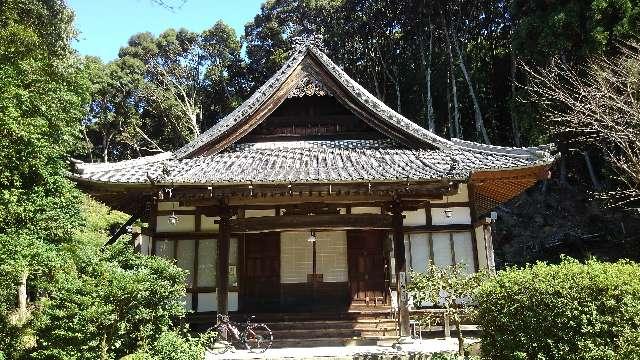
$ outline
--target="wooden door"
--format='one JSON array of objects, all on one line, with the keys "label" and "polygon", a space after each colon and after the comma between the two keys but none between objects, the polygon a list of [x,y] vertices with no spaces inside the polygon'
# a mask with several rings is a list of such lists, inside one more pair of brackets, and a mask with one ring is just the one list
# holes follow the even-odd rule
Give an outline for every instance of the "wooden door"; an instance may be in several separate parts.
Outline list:
[{"label": "wooden door", "polygon": [[373,302],[375,297],[384,297],[385,291],[385,262],[383,250],[383,242],[386,235],[385,231],[375,230],[358,230],[348,232],[348,254],[349,282],[351,298],[352,302],[357,301],[365,301],[368,299]]},{"label": "wooden door", "polygon": [[244,239],[244,251],[243,272],[240,287],[242,299],[242,310],[246,312],[259,312],[278,311],[280,303],[280,233],[258,233],[256,234],[245,234]]}]

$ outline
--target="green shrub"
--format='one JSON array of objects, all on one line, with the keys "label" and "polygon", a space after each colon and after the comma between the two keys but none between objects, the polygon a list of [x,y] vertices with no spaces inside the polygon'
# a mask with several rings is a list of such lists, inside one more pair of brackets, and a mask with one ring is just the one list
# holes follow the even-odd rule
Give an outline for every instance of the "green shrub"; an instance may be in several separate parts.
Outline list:
[{"label": "green shrub", "polygon": [[198,338],[194,338],[175,331],[170,331],[162,334],[156,342],[150,352],[156,359],[190,360],[200,360],[204,358],[204,349]]},{"label": "green shrub", "polygon": [[640,359],[640,279],[640,265],[629,262],[607,263],[592,261],[583,264],[571,259],[564,259],[562,263],[555,265],[540,263],[521,269],[512,268],[501,272],[480,287],[476,294],[477,306],[477,320],[484,330],[482,336],[482,355],[488,359],[564,359]]}]

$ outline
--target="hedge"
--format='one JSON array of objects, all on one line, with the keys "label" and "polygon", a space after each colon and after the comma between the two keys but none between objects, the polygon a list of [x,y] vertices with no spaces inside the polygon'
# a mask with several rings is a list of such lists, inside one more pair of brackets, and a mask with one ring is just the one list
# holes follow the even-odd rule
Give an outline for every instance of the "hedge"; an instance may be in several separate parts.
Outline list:
[{"label": "hedge", "polygon": [[564,360],[579,359],[640,359],[640,265],[631,262],[605,263],[593,260],[583,263],[566,258],[558,265],[538,263],[522,269],[512,268],[502,271],[480,287],[476,294],[477,308],[476,321],[483,327],[482,340],[482,356],[487,359],[524,359],[547,360],[560,359]]}]

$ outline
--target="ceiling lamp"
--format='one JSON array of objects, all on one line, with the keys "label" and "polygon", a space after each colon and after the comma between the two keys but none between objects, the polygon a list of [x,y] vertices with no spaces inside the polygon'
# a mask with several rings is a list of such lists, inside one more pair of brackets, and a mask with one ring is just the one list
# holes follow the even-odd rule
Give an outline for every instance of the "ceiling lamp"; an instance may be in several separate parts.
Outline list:
[{"label": "ceiling lamp", "polygon": [[443,212],[446,218],[451,218],[452,216],[452,209],[448,206],[449,202],[448,199],[448,195],[446,198],[447,207],[444,208]]},{"label": "ceiling lamp", "polygon": [[314,230],[311,230],[310,235],[307,240],[309,242],[316,242],[317,239],[316,234]]},{"label": "ceiling lamp", "polygon": [[175,226],[179,221],[179,217],[173,212],[169,215],[167,220],[169,224]]},{"label": "ceiling lamp", "polygon": [[175,202],[172,202],[172,213],[168,216],[167,220],[170,225],[174,226],[178,223],[180,219],[179,218],[175,213]]}]

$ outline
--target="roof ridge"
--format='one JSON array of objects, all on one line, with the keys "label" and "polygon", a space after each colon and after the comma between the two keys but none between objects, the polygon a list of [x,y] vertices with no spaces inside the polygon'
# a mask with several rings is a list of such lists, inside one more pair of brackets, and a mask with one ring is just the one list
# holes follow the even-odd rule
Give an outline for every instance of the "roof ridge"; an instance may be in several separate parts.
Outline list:
[{"label": "roof ridge", "polygon": [[173,154],[172,152],[162,152],[162,153],[131,159],[114,162],[90,163],[78,162],[74,163],[77,174],[88,174],[96,172],[122,169],[130,166],[143,165],[168,160],[172,158]]},{"label": "roof ridge", "polygon": [[176,157],[181,158],[187,156],[192,152],[226,131],[264,102],[273,91],[273,89],[279,87],[289,76],[304,58],[304,56],[308,50],[308,47],[295,47],[293,55],[284,63],[282,67],[261,86],[246,100],[239,106],[220,120],[219,122],[212,126],[193,140],[179,149],[175,151]]},{"label": "roof ridge", "polygon": [[373,109],[383,118],[389,120],[389,116],[395,120],[395,125],[399,128],[407,132],[413,132],[412,134],[429,143],[441,149],[453,148],[453,144],[448,140],[422,127],[398,113],[372,94],[347,74],[323,52],[311,44],[308,48],[323,64],[349,92],[366,105]]},{"label": "roof ridge", "polygon": [[533,147],[511,147],[494,145],[484,144],[469,141],[456,138],[452,138],[451,142],[463,149],[496,154],[527,157],[546,158],[550,157],[550,151],[554,149],[552,144]]}]

